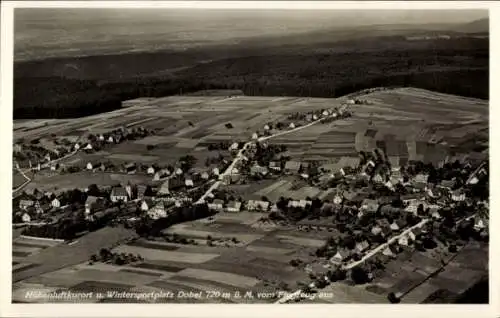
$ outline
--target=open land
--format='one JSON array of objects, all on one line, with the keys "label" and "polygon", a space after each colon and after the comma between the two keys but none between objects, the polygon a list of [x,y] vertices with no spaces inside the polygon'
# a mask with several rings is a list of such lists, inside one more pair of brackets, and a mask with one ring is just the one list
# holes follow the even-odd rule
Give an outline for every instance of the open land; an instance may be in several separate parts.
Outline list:
[{"label": "open land", "polygon": [[[125,241],[135,235],[131,230],[108,227],[82,237],[73,245],[30,242],[23,238],[14,242],[14,300],[26,302],[23,291],[34,286],[51,290],[76,290],[181,291],[204,292],[218,290],[224,295],[238,291],[296,290],[309,276],[304,269],[291,266],[290,261],[299,257],[315,265],[314,251],[336,232],[324,230],[308,232],[291,227],[277,225],[269,230],[259,226],[262,213],[244,211],[239,213],[223,212],[209,218],[184,223],[170,227],[164,232],[196,240],[198,246],[156,242],[143,238],[133,243]],[[322,123],[269,140],[269,144],[286,144],[291,159],[301,161],[315,160],[331,167],[343,166],[358,157],[358,152],[382,144],[391,156],[437,163],[450,155],[450,149],[460,149],[472,134],[488,140],[488,101],[454,96],[412,88],[373,91],[363,97],[369,103],[351,106],[353,117],[329,123]],[[206,142],[248,140],[252,133],[262,129],[263,123],[275,120],[286,120],[289,113],[326,109],[340,106],[346,99],[321,99],[293,97],[215,96],[172,96],[138,102],[118,111],[84,118],[43,121],[28,128],[27,122],[14,122],[14,139],[44,136],[77,136],[100,129],[114,129],[124,125],[140,125],[157,131],[156,135],[91,154],[95,160],[137,161],[147,163],[173,163],[185,154],[210,156]],[[340,282],[329,285],[324,291],[334,294],[324,302],[386,302],[386,291],[409,285],[408,280],[416,283],[436,266],[435,256],[415,252],[409,260],[394,259],[387,267],[393,268],[369,286],[350,286]],[[452,278],[459,272],[472,280],[488,271],[484,263],[468,269],[463,255],[484,255],[484,247],[467,246],[443,272],[412,290],[403,298],[403,302],[421,302],[438,289],[446,288],[458,294],[471,287]],[[327,197],[330,192],[312,186],[292,176],[242,185],[229,185],[222,187],[235,192],[245,200],[267,196],[273,203],[282,196],[303,199],[307,197]],[[37,174],[29,186],[48,191],[58,188],[84,188],[93,183],[101,185],[112,184],[130,179],[135,182],[147,183],[151,176],[130,175],[123,178],[100,172],[84,172],[70,175],[52,175]],[[109,264],[86,265],[90,255],[98,252],[104,242],[115,251],[142,255],[145,259],[134,265],[121,266]],[[215,302],[272,302],[276,300],[264,297],[249,299],[214,295]],[[214,238],[236,238],[239,243],[210,246],[205,245],[207,236]],[[193,299],[161,298],[154,302],[181,302]],[[78,153],[72,160],[88,161],[87,155]],[[435,139],[446,141],[447,147],[436,145]],[[448,287],[447,280],[453,280],[453,287]],[[148,145],[157,146],[150,150],[144,149]],[[226,128],[225,123],[231,123],[234,128]],[[204,297],[200,302],[213,300]]]}]

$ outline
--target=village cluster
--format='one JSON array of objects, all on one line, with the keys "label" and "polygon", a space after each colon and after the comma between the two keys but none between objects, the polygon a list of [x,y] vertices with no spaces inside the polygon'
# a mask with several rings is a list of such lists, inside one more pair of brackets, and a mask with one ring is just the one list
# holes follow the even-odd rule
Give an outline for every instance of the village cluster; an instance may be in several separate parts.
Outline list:
[{"label": "village cluster", "polygon": [[[83,167],[76,168],[59,165],[56,159],[78,151],[94,152],[128,138],[141,138],[154,133],[143,128],[115,130],[108,134],[91,135],[86,142],[77,142],[58,152],[40,155],[34,170],[49,168],[54,171],[73,172],[82,169],[97,173],[111,170],[127,174],[148,174],[151,182],[147,184],[128,183],[112,186],[89,185],[86,189],[76,189],[54,193],[32,190],[22,192],[14,198],[13,214],[14,226],[28,226],[22,231],[25,235],[69,240],[104,226],[121,223],[134,228],[142,236],[158,236],[164,228],[177,223],[203,218],[219,213],[236,213],[243,211],[267,213],[260,221],[264,223],[291,224],[301,231],[339,231],[341,235],[333,237],[317,250],[315,255],[320,261],[312,265],[297,258],[289,262],[292,266],[306,270],[312,281],[301,290],[306,294],[315,288],[321,288],[333,281],[345,279],[347,270],[352,269],[350,278],[356,282],[363,283],[373,279],[378,271],[383,270],[384,258],[389,258],[410,247],[419,250],[432,249],[443,245],[451,253],[470,238],[487,241],[489,236],[488,223],[488,159],[466,160],[452,157],[437,166],[428,163],[390,158],[379,147],[370,152],[360,151],[358,157],[334,164],[311,161],[294,160],[284,154],[286,146],[269,142],[272,137],[303,126],[350,117],[345,104],[342,108],[290,114],[285,122],[267,123],[246,142],[239,141],[209,146],[210,150],[226,149],[232,157],[220,155],[208,159],[204,168],[193,168],[197,158],[189,155],[183,156],[175,165],[143,164],[130,163],[118,166],[105,162],[89,162]],[[282,197],[273,202],[263,195],[260,199],[246,200],[231,190],[231,186],[249,184],[263,180],[291,178],[311,187],[330,191],[327,196],[302,198]],[[42,146],[31,144],[24,147],[16,145],[15,160],[26,160],[23,150],[41,153]],[[102,255],[93,257],[91,262],[111,260],[114,256],[102,250]],[[119,256],[120,264],[142,259],[140,255]],[[213,246],[214,240],[207,238],[207,245]],[[350,100],[347,104],[356,104],[360,101]],[[381,257],[372,258],[375,250]],[[394,302],[399,296],[391,295]]]}]

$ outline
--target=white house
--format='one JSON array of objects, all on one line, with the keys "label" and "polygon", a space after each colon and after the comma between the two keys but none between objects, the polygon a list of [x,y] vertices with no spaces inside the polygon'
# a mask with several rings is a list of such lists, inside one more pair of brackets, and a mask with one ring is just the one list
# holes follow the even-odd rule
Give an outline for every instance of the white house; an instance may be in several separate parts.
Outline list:
[{"label": "white house", "polygon": [[221,173],[220,172],[218,168],[216,166],[214,169],[213,167],[212,173],[217,176]]},{"label": "white house", "polygon": [[99,141],[104,141],[105,139],[103,135],[101,133],[98,138]]},{"label": "white house", "polygon": [[107,143],[114,143],[114,138],[111,136],[110,136],[107,141],[109,142]]},{"label": "white house", "polygon": [[390,248],[388,247],[385,249],[384,249],[382,253],[383,255],[391,257],[395,255],[394,254]]},{"label": "white house", "polygon": [[232,201],[227,204],[226,209],[227,212],[239,212],[241,208],[241,202],[237,201]]},{"label": "white house", "polygon": [[61,205],[60,201],[56,198],[54,198],[51,202],[51,206],[55,208],[59,208]]},{"label": "white house", "polygon": [[86,166],[87,171],[88,170],[92,170],[93,168],[93,166],[89,161]]},{"label": "white house", "polygon": [[20,209],[23,209],[24,210],[32,206],[34,206],[34,201],[30,200],[20,200],[19,205]]},{"label": "white house", "polygon": [[29,214],[25,212],[25,213],[22,214],[22,221],[25,223],[31,222],[31,218]]},{"label": "white house", "polygon": [[263,211],[267,211],[269,208],[269,202],[265,201],[257,200],[249,200],[247,203],[247,210],[252,211],[256,211],[258,210]]},{"label": "white house", "polygon": [[183,170],[181,168],[177,168],[175,172],[175,174],[180,175],[184,174],[183,173]]},{"label": "white house", "polygon": [[116,187],[112,189],[111,195],[110,197],[112,202],[116,202],[120,201],[127,202],[129,197],[127,191],[122,187]]},{"label": "white house", "polygon": [[212,210],[216,210],[217,211],[222,212],[223,210],[224,201],[219,199],[215,199],[213,202],[208,204],[208,208]]},{"label": "white house", "polygon": [[322,114],[324,116],[328,116],[329,115],[329,111],[328,110],[324,110]]},{"label": "white house", "polygon": [[74,146],[75,151],[76,150],[79,150],[80,148],[80,146],[77,142]]},{"label": "white house", "polygon": [[339,205],[342,203],[343,199],[344,198],[340,195],[338,194],[337,193],[333,199],[333,203]]},{"label": "white house", "polygon": [[252,139],[254,139],[254,140],[258,139],[258,134],[257,133],[253,133],[252,135]]},{"label": "white house", "polygon": [[239,146],[237,142],[235,142],[230,146],[229,150],[231,151],[234,150],[238,150]]},{"label": "white house", "polygon": [[152,207],[153,209],[154,204],[152,200],[143,200],[141,203],[140,210],[143,211],[149,211]]},{"label": "white house", "polygon": [[194,185],[194,183],[192,179],[190,178],[186,178],[185,181],[185,186],[188,187],[193,187]]},{"label": "white house", "polygon": [[268,126],[267,123],[264,127],[264,130],[267,130],[265,131],[270,130],[269,124]]},{"label": "white house", "polygon": [[206,172],[202,172],[200,176],[200,178],[204,180],[208,180],[209,179],[209,175],[208,172],[204,171]]},{"label": "white house", "polygon": [[152,219],[156,220],[161,218],[165,218],[167,216],[167,212],[165,209],[164,203],[160,201],[154,207],[149,209],[147,213],[148,216]]},{"label": "white house", "polygon": [[289,124],[289,128],[294,129],[296,127],[294,123],[293,122]]},{"label": "white house", "polygon": [[397,223],[395,222],[394,222],[390,225],[390,229],[393,231],[398,231],[400,229]]},{"label": "white house", "polygon": [[452,200],[456,202],[460,202],[465,201],[466,197],[465,193],[459,190],[457,190],[452,192],[452,197],[451,195]]},{"label": "white house", "polygon": [[89,143],[83,148],[86,150],[92,150],[93,148],[91,144]]},{"label": "white house", "polygon": [[474,228],[475,230],[479,231],[486,228],[487,227],[484,222],[482,218],[477,218],[475,219]]},{"label": "white house", "polygon": [[155,171],[154,166],[153,168],[152,166],[147,169],[147,174],[153,175],[154,173],[155,175]]},{"label": "white house", "polygon": [[400,237],[398,241],[398,245],[399,244],[403,246],[408,246],[408,238],[405,234],[404,236]]}]

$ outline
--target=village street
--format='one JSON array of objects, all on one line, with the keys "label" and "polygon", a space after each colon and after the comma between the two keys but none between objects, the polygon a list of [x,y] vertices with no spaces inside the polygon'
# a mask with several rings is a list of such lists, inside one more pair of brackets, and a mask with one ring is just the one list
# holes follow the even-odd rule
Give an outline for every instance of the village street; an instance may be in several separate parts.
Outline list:
[{"label": "village street", "polygon": [[[413,229],[419,228],[423,226],[431,220],[429,219],[423,219],[422,221],[415,225],[407,229],[398,235],[394,236],[385,243],[378,246],[365,254],[359,261],[355,261],[348,264],[342,266],[342,269],[347,270],[351,269],[365,262],[377,254],[382,251],[390,245],[396,242],[401,238],[408,235]],[[301,296],[302,290],[300,289],[292,293],[287,294],[274,303],[286,303],[295,299]],[[461,219],[456,222],[456,224],[472,219],[475,215],[467,217]]]},{"label": "village street", "polygon": [[[237,154],[230,165],[219,177],[219,181],[215,182],[200,198],[196,203],[203,203],[205,198],[218,188],[222,182],[223,178],[227,175],[231,175],[234,168],[239,161],[243,159],[244,155],[243,156],[244,151],[255,141],[250,141],[244,144],[244,145]],[[260,141],[265,141],[276,137],[281,136],[295,132],[310,127],[323,121],[332,116],[327,116],[314,121],[306,125],[285,131],[280,132],[269,136],[263,137],[258,138],[257,141],[262,142]]]}]

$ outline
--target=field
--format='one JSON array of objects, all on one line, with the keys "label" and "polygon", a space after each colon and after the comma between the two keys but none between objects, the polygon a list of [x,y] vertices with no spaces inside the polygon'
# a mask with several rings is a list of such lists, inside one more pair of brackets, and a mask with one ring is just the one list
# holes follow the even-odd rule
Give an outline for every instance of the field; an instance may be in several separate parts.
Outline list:
[{"label": "field", "polygon": [[[199,245],[186,245],[142,240],[127,244],[123,240],[134,235],[122,229],[106,229],[84,236],[75,245],[62,244],[41,250],[18,244],[14,261],[27,266],[13,273],[16,300],[23,301],[20,291],[32,288],[83,290],[93,289],[118,290],[206,291],[215,288],[227,292],[251,290],[258,291],[269,289],[282,290],[285,284],[291,291],[307,278],[307,272],[289,265],[291,260],[298,258],[312,261],[311,253],[330,236],[338,234],[333,231],[298,231],[296,227],[262,227],[258,220],[263,214],[244,212],[238,214],[221,213],[211,218],[177,225],[164,230],[196,241]],[[383,147],[393,156],[409,159],[421,158],[425,161],[436,161],[444,159],[452,147],[460,147],[466,136],[488,127],[488,102],[435,93],[419,89],[404,88],[378,91],[362,96],[369,103],[351,106],[352,118],[318,125],[270,140],[270,143],[288,144],[290,157],[300,160],[320,160],[324,166],[333,169],[346,165],[356,165],[357,151]],[[117,112],[75,120],[56,120],[28,131],[25,122],[15,122],[14,138],[18,138],[62,131],[71,136],[95,129],[111,129],[121,125],[140,122],[146,128],[161,128],[155,136],[123,144],[92,155],[92,160],[142,161],[155,160],[162,164],[170,163],[185,154],[200,154],[198,165],[211,155],[217,156],[220,152],[206,150],[206,143],[212,141],[248,140],[252,132],[263,128],[265,122],[275,118],[285,118],[287,113],[340,106],[345,99],[323,99],[238,96],[234,97],[174,96],[139,102]],[[410,263],[398,258],[388,265],[388,274],[375,283],[376,287],[333,284],[325,289],[336,295],[325,302],[386,302],[387,290],[402,288],[418,281],[436,266],[431,256],[416,254]],[[227,187],[248,200],[267,196],[272,202],[282,196],[300,199],[310,196],[326,197],[332,194],[329,190],[322,191],[292,177],[277,179]],[[103,185],[128,180],[139,183],[149,183],[151,178],[138,175],[115,176],[111,174],[83,172],[79,174],[50,176],[39,173],[28,186],[46,189],[85,187],[93,183]],[[89,257],[103,246],[103,241],[119,252],[138,253],[145,258],[144,262],[130,266],[103,264],[85,265]],[[422,301],[428,293],[446,284],[457,273],[451,268],[410,292],[406,301]],[[215,239],[237,239],[238,244],[207,246],[208,235]],[[229,299],[203,299],[198,302],[243,302],[247,300]],[[158,299],[157,302],[188,302],[188,299]],[[449,141],[442,148],[434,146],[436,138]],[[89,155],[79,154],[69,160],[87,161]],[[458,282],[451,292],[458,292],[465,287]],[[143,151],[146,145],[156,145],[151,151]],[[256,299],[252,302],[271,302],[271,299]],[[225,127],[227,122],[232,122],[232,130]],[[463,274],[477,275],[480,271]],[[95,123],[105,115],[106,120]],[[403,268],[404,275],[397,274]]]}]

